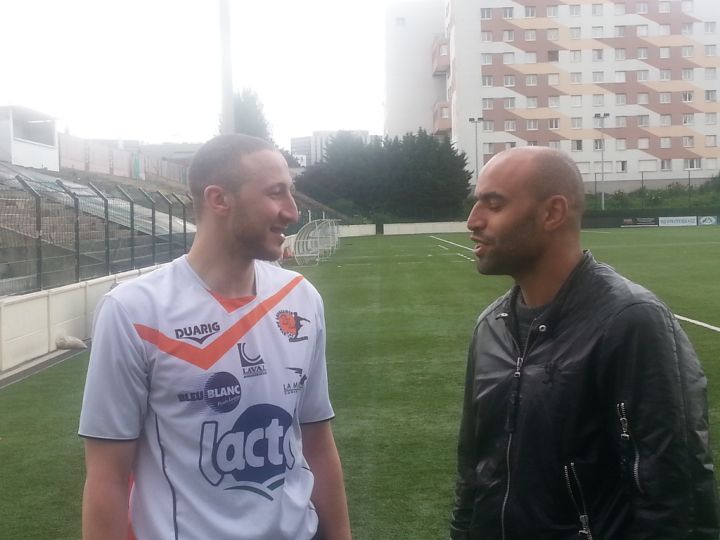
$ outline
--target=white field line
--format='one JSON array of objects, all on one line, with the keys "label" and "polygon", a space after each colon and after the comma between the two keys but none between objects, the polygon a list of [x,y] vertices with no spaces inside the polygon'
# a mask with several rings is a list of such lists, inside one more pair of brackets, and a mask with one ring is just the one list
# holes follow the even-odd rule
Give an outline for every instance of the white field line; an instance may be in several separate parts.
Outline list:
[{"label": "white field line", "polygon": [[700,326],[707,329],[720,333],[720,327],[713,326],[703,322],[695,320],[679,315],[675,315],[676,318],[683,321]]},{"label": "white field line", "polygon": [[449,250],[449,248],[440,244],[438,244],[437,247],[438,247],[445,250]]},{"label": "white field line", "polygon": [[583,230],[580,232],[585,233],[604,234],[612,234],[612,232],[610,231],[606,231],[588,230]]},{"label": "white field line", "polygon": [[[676,318],[683,321],[700,326],[707,329],[720,333],[720,327],[713,326],[709,324],[679,315],[675,315]],[[468,250],[472,252],[472,248],[455,243],[435,236],[431,236],[431,238]],[[469,261],[474,259],[468,258]]]}]

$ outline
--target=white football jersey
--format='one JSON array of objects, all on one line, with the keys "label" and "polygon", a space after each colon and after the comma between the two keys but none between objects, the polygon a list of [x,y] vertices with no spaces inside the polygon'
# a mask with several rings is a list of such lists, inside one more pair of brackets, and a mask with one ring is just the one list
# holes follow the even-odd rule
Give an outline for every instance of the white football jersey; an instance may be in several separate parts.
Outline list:
[{"label": "white football jersey", "polygon": [[315,534],[318,520],[310,499],[314,478],[303,456],[300,424],[329,420],[334,415],[328,396],[325,357],[324,309],[319,294],[301,275],[260,261],[255,262],[256,296],[239,301],[222,299],[210,292],[188,263],[184,256],[160,269],[114,288],[104,297],[96,313],[90,361],[78,433],[84,437],[118,440],[139,440],[130,505],[131,525],[137,540],[272,539],[308,540]]}]

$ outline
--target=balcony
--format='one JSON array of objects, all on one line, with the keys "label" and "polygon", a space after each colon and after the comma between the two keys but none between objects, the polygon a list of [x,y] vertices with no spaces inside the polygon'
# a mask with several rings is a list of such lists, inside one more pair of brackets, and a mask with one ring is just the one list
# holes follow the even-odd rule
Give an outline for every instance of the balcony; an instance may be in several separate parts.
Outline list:
[{"label": "balcony", "polygon": [[449,71],[450,67],[449,40],[443,35],[437,35],[433,43],[433,56],[432,60],[433,68],[433,75],[437,76],[446,74]]},{"label": "balcony", "polygon": [[450,101],[437,101],[434,107],[433,116],[433,135],[444,135],[449,136],[452,130],[451,109]]}]

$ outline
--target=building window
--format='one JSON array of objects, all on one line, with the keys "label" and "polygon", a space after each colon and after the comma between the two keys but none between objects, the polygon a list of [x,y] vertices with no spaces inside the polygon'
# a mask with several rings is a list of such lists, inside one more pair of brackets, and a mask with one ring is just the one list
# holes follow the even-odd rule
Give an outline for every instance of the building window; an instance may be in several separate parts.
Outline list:
[{"label": "building window", "polygon": [[508,65],[514,64],[515,62],[515,53],[511,52],[507,52],[502,55],[503,64]]},{"label": "building window", "polygon": [[616,3],[615,6],[614,14],[617,15],[625,15],[626,11],[626,7],[624,3]]},{"label": "building window", "polygon": [[688,22],[686,23],[682,23],[681,30],[681,34],[684,35],[692,35],[693,33],[693,24],[692,22]]},{"label": "building window", "polygon": [[637,25],[636,28],[636,35],[639,37],[644,37],[648,36],[648,25]]},{"label": "building window", "polygon": [[582,151],[583,149],[583,141],[581,140],[572,140],[571,143],[571,150],[574,151]]},{"label": "building window", "polygon": [[516,121],[514,120],[505,120],[504,125],[505,131],[508,132],[514,132],[516,129]]},{"label": "building window", "polygon": [[637,81],[648,81],[649,79],[649,70],[639,70],[636,72],[637,76]]},{"label": "building window", "polygon": [[706,135],[705,138],[705,146],[708,147],[716,147],[717,145],[717,135]]},{"label": "building window", "polygon": [[558,40],[559,38],[559,32],[558,28],[548,28],[546,32],[546,36],[547,40],[552,40],[550,41]]},{"label": "building window", "polygon": [[659,72],[659,79],[662,81],[667,81],[671,80],[671,70],[669,69],[661,69]]},{"label": "building window", "polygon": [[[615,26],[614,29],[614,36],[617,37],[625,37],[625,26]],[[621,4],[615,4],[617,6]]]},{"label": "building window", "polygon": [[603,4],[592,4],[592,15],[595,16],[602,16],[603,14]]},{"label": "building window", "polygon": [[604,94],[593,94],[592,98],[593,106],[595,107],[604,106]]},{"label": "building window", "polygon": [[525,6],[525,17],[528,18],[535,18],[536,16],[536,7],[534,6]]},{"label": "building window", "polygon": [[616,94],[616,105],[621,106],[626,105],[627,103],[627,95],[625,94]]},{"label": "building window", "polygon": [[683,147],[687,148],[691,148],[694,147],[694,136],[683,136]]},{"label": "building window", "polygon": [[571,125],[572,129],[582,129],[583,125],[583,121],[582,117],[572,117],[571,120]]},{"label": "building window", "polygon": [[537,86],[538,77],[537,74],[530,74],[525,76],[525,82],[526,86]]},{"label": "building window", "polygon": [[647,138],[638,138],[637,143],[638,150],[639,149],[648,149],[649,147],[649,139]]},{"label": "building window", "polygon": [[593,49],[592,52],[592,61],[602,61],[603,59],[603,49]]},{"label": "building window", "polygon": [[699,158],[688,158],[684,159],[684,169],[687,170],[696,170],[701,168],[701,159]]},{"label": "building window", "polygon": [[708,21],[704,23],[704,30],[706,34],[714,34],[716,31],[716,22],[714,21]]},{"label": "building window", "polygon": [[648,6],[647,2],[637,2],[636,5],[636,12],[639,14],[647,14],[648,12]]},{"label": "building window", "polygon": [[659,94],[659,102],[662,103],[671,103],[671,93],[669,92],[662,92],[660,93]]},{"label": "building window", "polygon": [[637,58],[640,59],[647,59],[648,57],[648,48],[646,47],[641,47],[637,48]]},{"label": "building window", "polygon": [[577,17],[581,16],[581,5],[574,4],[569,6],[569,15],[572,16],[577,16]]},{"label": "building window", "polygon": [[658,9],[659,13],[670,13],[670,2],[668,1],[660,1],[658,4]]},{"label": "building window", "polygon": [[616,150],[619,151],[625,151],[626,149],[626,139],[616,139],[615,142]]},{"label": "building window", "polygon": [[491,110],[493,109],[494,99],[492,98],[482,98],[482,109],[485,110]]},{"label": "building window", "polygon": [[615,126],[619,128],[622,128],[627,127],[627,117],[625,116],[616,116],[615,122]]},{"label": "building window", "polygon": [[570,27],[569,30],[569,35],[570,39],[581,39],[581,27]]},{"label": "building window", "polygon": [[599,115],[595,115],[593,118],[593,127],[598,129],[601,128],[605,128],[605,123],[604,125],[605,118]]},{"label": "building window", "polygon": [[514,97],[510,97],[508,98],[504,98],[504,108],[509,110],[510,109],[514,109],[515,107],[515,99]]},{"label": "building window", "polygon": [[546,17],[551,18],[559,17],[558,16],[558,5],[549,5],[547,6],[546,7]]},{"label": "building window", "polygon": [[[615,60],[625,60],[626,58],[626,49],[624,48],[616,48],[614,52],[615,54]],[[602,54],[601,54],[599,59],[602,60]]]},{"label": "building window", "polygon": [[649,102],[649,94],[647,93],[638,93],[637,96],[637,104],[648,104]]},{"label": "building window", "polygon": [[559,129],[560,125],[560,119],[558,118],[551,118],[549,119],[548,120],[548,129]]},{"label": "building window", "polygon": [[595,83],[600,83],[604,81],[604,72],[602,71],[594,71],[592,74],[592,81]]},{"label": "building window", "polygon": [[681,49],[681,54],[683,58],[693,57],[693,46],[682,46]]},{"label": "building window", "polygon": [[527,146],[538,146],[537,141],[527,141]]},{"label": "building window", "polygon": [[504,145],[505,150],[515,148],[517,143],[513,141],[514,142],[505,142]]},{"label": "building window", "polygon": [[505,7],[501,9],[503,10],[503,19],[512,19],[513,17],[513,7]]},{"label": "building window", "polygon": [[682,12],[687,13],[692,13],[694,8],[693,4],[693,0],[682,0],[681,4],[681,8]]},{"label": "building window", "polygon": [[648,127],[649,125],[649,115],[638,115],[637,118],[637,126],[640,127]]},{"label": "building window", "polygon": [[484,42],[492,42],[493,40],[493,32],[491,31],[482,31],[481,34],[481,41]]},{"label": "building window", "polygon": [[660,116],[660,125],[663,126],[670,126],[672,117],[670,114],[663,114],[661,115]]},{"label": "building window", "polygon": [[603,26],[593,26],[591,30],[591,34],[592,38],[602,38],[603,36]]},{"label": "building window", "polygon": [[559,140],[552,140],[548,142],[548,147],[550,148],[557,149],[559,150],[561,146]]},{"label": "building window", "polygon": [[493,57],[492,53],[481,53],[481,64],[484,65],[492,65],[493,61]]},{"label": "building window", "polygon": [[714,90],[705,90],[705,101],[708,102],[716,102],[717,100],[717,90],[713,89]]},{"label": "building window", "polygon": [[705,56],[716,56],[717,54],[717,46],[714,44],[707,44],[709,45],[705,45]]},{"label": "building window", "polygon": [[547,76],[547,84],[550,85],[558,85],[560,81],[558,73],[549,73]]},{"label": "building window", "polygon": [[482,75],[482,86],[485,87],[493,87],[494,85],[494,76],[490,75]]},{"label": "building window", "polygon": [[481,19],[484,20],[491,20],[493,17],[493,12],[492,8],[481,8],[480,12],[481,14]]},{"label": "building window", "polygon": [[594,139],[594,145],[593,147],[595,151],[601,151],[605,149],[604,139]]},{"label": "building window", "polygon": [[664,36],[670,35],[671,33],[671,28],[670,24],[660,24],[658,28],[658,34]]},{"label": "building window", "polygon": [[483,123],[483,131],[486,132],[493,132],[494,130],[494,121],[492,120],[484,120]]},{"label": "building window", "polygon": [[582,95],[572,95],[571,98],[571,106],[574,107],[582,107]]},{"label": "building window", "polygon": [[670,159],[662,159],[661,162],[661,170],[664,171],[670,171],[672,168],[672,160]]},{"label": "building window", "polygon": [[582,55],[580,50],[571,50],[570,53],[570,61],[574,63],[578,63],[582,61]]},{"label": "building window", "polygon": [[582,73],[580,72],[571,72],[570,76],[570,80],[571,84],[581,84],[582,82]]},{"label": "building window", "polygon": [[713,67],[709,67],[711,68],[705,68],[705,80],[716,80],[717,76],[717,68]]},{"label": "building window", "polygon": [[615,74],[615,82],[618,83],[622,83],[626,82],[626,72],[624,71],[616,71]]},{"label": "building window", "polygon": [[690,125],[694,125],[694,113],[683,113],[683,119],[682,123],[686,126]]},{"label": "building window", "polygon": [[525,63],[530,64],[538,63],[537,62],[537,53],[535,52],[525,52]]},{"label": "building window", "polygon": [[537,130],[538,128],[538,120],[536,119],[528,119],[526,124],[526,128],[528,131]]},{"label": "building window", "polygon": [[711,113],[705,113],[705,125],[716,125],[717,123],[717,113],[713,112],[709,112]]},{"label": "building window", "polygon": [[626,173],[627,171],[627,161],[617,161],[616,164],[616,171],[622,173]]},{"label": "building window", "polygon": [[531,96],[526,98],[526,108],[537,108],[538,104],[538,98],[533,96]]},{"label": "building window", "polygon": [[689,102],[693,102],[694,98],[694,92],[692,91],[683,91],[681,95],[682,97],[682,102],[689,103]]},{"label": "building window", "polygon": [[670,47],[660,47],[659,50],[659,56],[661,59],[665,59],[670,58]]},{"label": "building window", "polygon": [[560,105],[560,97],[558,96],[549,96],[548,99],[548,107],[551,108],[558,108]]},{"label": "building window", "polygon": [[506,87],[514,87],[515,85],[515,75],[504,75],[503,80],[503,85]]},{"label": "building window", "polygon": [[510,42],[514,41],[514,30],[503,30],[503,41],[506,42]]},{"label": "building window", "polygon": [[530,30],[525,30],[524,37],[525,37],[525,41],[536,41],[536,30],[532,29]]},{"label": "building window", "polygon": [[548,62],[555,62],[559,60],[559,51],[557,50],[549,50],[547,51],[548,55]]}]

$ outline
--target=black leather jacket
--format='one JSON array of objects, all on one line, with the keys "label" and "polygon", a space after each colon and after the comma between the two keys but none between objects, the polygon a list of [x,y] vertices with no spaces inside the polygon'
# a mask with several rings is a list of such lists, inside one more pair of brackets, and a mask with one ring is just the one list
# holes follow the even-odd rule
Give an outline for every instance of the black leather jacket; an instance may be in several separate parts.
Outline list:
[{"label": "black leather jacket", "polygon": [[717,490],[709,444],[705,378],[693,348],[669,309],[649,291],[627,280],[586,253],[546,312],[533,321],[525,351],[519,351],[511,307],[518,292],[517,286],[486,309],[479,318],[469,352],[466,387],[458,450],[458,477],[450,538],[493,540],[640,540],[718,540]]}]

